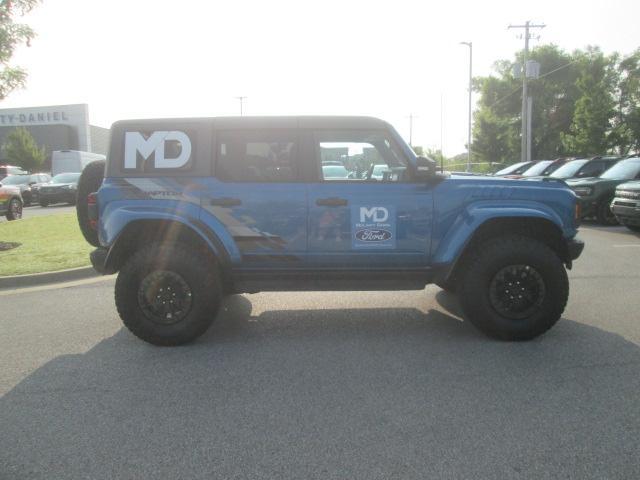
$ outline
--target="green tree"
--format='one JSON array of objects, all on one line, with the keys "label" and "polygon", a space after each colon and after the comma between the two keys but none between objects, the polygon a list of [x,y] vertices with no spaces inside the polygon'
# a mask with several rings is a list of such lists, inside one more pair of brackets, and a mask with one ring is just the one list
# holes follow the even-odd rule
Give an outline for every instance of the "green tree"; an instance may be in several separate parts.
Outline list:
[{"label": "green tree", "polygon": [[44,147],[39,147],[28,130],[22,127],[18,127],[7,135],[4,147],[4,151],[5,157],[10,163],[20,167],[28,171],[32,171],[36,170],[44,163],[46,156],[46,152]]},{"label": "green tree", "polygon": [[631,151],[640,153],[640,48],[635,52],[620,61],[617,66],[618,74],[618,87],[616,91],[616,112],[613,122],[614,126],[611,139],[616,143],[618,153],[624,155]]},{"label": "green tree", "polygon": [[0,70],[0,100],[4,99],[14,90],[23,86],[26,80],[27,73],[22,67],[8,65],[16,48],[25,42],[28,46],[35,34],[29,26],[14,22],[16,16],[23,15],[33,9],[41,0],[0,0],[0,63],[2,66]]},{"label": "green tree", "polygon": [[[567,153],[562,140],[561,132],[568,132],[573,118],[575,104],[580,93],[575,84],[580,72],[573,55],[567,53],[554,45],[543,45],[532,50],[529,55],[529,59],[540,63],[540,78],[529,80],[529,91],[533,99],[532,122],[532,156],[537,159],[558,157]],[[493,64],[498,76],[480,77],[474,79],[474,90],[481,94],[474,117],[474,152],[481,161],[512,163],[520,159],[522,80],[513,76],[513,63],[522,63],[524,52],[518,52],[513,61],[501,60]]]},{"label": "green tree", "polygon": [[576,84],[579,93],[579,97],[576,103],[572,122],[568,132],[561,135],[563,144],[568,152],[581,156],[585,156],[608,152],[615,144],[619,136],[614,134],[612,127],[612,121],[615,114],[614,93],[617,86],[619,76],[616,67],[617,55],[605,56],[598,48],[591,48],[586,52],[577,54],[577,61],[580,66],[580,74]]}]

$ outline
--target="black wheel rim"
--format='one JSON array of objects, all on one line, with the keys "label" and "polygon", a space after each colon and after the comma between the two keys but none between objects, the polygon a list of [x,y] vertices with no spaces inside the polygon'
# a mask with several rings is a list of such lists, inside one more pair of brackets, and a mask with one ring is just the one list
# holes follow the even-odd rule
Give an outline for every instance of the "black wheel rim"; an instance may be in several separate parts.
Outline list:
[{"label": "black wheel rim", "polygon": [[156,323],[167,325],[178,323],[187,316],[191,308],[193,299],[191,289],[183,277],[172,271],[154,271],[145,277],[140,284],[138,292],[138,303],[145,316]]},{"label": "black wheel rim", "polygon": [[22,216],[22,208],[21,203],[15,200],[12,200],[10,205],[10,209],[12,217],[15,219],[20,219]]},{"label": "black wheel rim", "polygon": [[521,264],[508,266],[501,269],[495,274],[490,283],[489,296],[491,304],[497,313],[506,318],[514,320],[521,320],[529,317],[540,308],[544,300],[546,292],[544,280],[539,272],[530,265]]}]

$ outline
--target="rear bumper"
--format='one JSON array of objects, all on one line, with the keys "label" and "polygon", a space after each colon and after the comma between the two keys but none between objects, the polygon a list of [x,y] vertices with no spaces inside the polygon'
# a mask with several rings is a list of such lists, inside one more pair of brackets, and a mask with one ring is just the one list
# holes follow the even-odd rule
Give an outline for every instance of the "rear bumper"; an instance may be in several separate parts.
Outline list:
[{"label": "rear bumper", "polygon": [[109,273],[106,269],[106,260],[108,252],[107,248],[97,248],[90,253],[90,260],[93,267],[99,274],[105,275]]}]

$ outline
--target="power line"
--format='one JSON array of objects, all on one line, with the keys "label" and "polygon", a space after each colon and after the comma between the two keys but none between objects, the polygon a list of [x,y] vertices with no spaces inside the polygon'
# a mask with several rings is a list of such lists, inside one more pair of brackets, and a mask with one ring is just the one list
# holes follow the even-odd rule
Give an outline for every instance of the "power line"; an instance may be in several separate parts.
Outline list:
[{"label": "power line", "polygon": [[[577,59],[570,62],[559,67],[544,74],[539,76],[536,80],[538,80],[570,66],[580,61],[580,59]],[[492,103],[486,106],[487,108],[491,108],[506,99],[522,89],[522,86],[518,86],[516,89]]]}]

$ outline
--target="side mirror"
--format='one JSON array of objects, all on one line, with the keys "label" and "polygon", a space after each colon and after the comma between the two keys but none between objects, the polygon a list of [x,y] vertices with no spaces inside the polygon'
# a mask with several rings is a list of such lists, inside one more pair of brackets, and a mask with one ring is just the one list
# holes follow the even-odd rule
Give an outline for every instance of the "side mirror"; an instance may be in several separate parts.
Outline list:
[{"label": "side mirror", "polygon": [[427,157],[419,156],[416,162],[416,176],[418,180],[424,180],[428,179],[432,177],[436,174],[437,170],[437,165],[435,161]]}]

